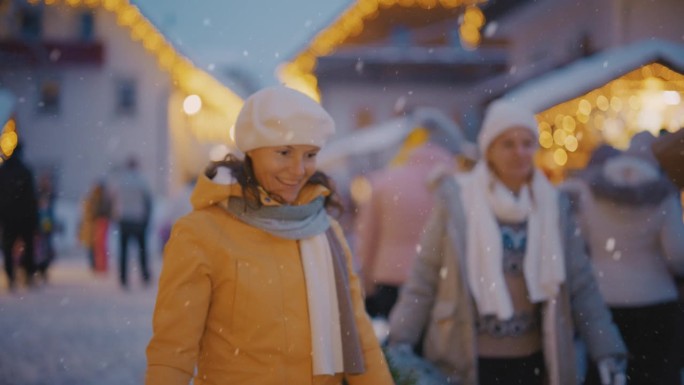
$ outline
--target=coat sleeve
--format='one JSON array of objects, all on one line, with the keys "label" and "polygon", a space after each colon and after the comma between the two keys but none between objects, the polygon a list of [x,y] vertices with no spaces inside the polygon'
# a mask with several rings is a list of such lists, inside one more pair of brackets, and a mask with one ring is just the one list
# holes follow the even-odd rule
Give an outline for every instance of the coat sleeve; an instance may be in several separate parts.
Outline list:
[{"label": "coat sleeve", "polygon": [[570,204],[566,195],[561,194],[560,204],[565,251],[567,283],[569,289],[573,321],[580,335],[587,345],[590,354],[594,361],[609,356],[626,356],[626,348],[617,327],[612,321],[610,312],[598,288],[582,235],[574,216],[570,211]]},{"label": "coat sleeve", "polygon": [[420,249],[408,279],[403,286],[398,300],[390,316],[390,334],[389,339],[391,344],[404,344],[415,345],[419,340],[426,324],[437,294],[440,270],[443,264],[443,258],[446,251],[445,245],[448,241],[447,232],[447,215],[449,211],[443,198],[438,195],[430,217],[423,231],[420,244]]},{"label": "coat sleeve", "polygon": [[684,275],[684,224],[682,216],[682,206],[678,199],[678,195],[672,195],[661,205],[662,213],[664,217],[663,225],[661,231],[660,241],[668,263],[673,272],[677,275]]},{"label": "coat sleeve", "polygon": [[366,312],[359,279],[353,268],[353,264],[351,258],[351,252],[341,229],[337,223],[333,223],[334,229],[345,252],[349,281],[350,293],[353,309],[364,357],[364,362],[366,369],[365,373],[358,375],[347,375],[346,380],[351,385],[384,385],[394,384],[391,374],[370,320]]},{"label": "coat sleeve", "polygon": [[211,295],[210,275],[206,260],[206,250],[194,233],[191,224],[187,217],[180,220],[174,227],[169,241],[164,251],[164,260],[159,282],[158,293],[153,318],[153,335],[147,347],[147,368],[145,385],[187,385],[192,377],[198,357],[200,339],[203,333]]}]

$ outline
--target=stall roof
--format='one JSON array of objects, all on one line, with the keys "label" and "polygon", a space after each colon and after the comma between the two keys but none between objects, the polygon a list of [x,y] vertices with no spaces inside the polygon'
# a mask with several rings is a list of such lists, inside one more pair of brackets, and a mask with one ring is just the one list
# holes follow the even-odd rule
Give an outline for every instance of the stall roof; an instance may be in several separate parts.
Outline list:
[{"label": "stall roof", "polygon": [[543,111],[553,106],[582,95],[642,66],[656,62],[660,63],[680,72],[684,70],[684,45],[668,41],[655,39],[650,39],[629,45],[607,50],[577,61],[565,67],[549,72],[538,78],[526,82],[503,96],[529,108],[538,113]]}]

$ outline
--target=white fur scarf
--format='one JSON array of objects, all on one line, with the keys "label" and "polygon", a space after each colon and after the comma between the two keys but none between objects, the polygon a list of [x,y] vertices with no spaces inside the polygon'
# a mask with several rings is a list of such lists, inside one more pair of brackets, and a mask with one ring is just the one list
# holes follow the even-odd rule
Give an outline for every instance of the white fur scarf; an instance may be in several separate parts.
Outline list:
[{"label": "white fur scarf", "polygon": [[542,173],[535,169],[531,183],[522,188],[517,198],[498,181],[490,172],[485,162],[480,161],[471,173],[458,177],[461,188],[467,223],[466,254],[468,283],[481,315],[495,315],[500,319],[509,319],[513,314],[513,307],[503,274],[503,247],[502,236],[497,222],[497,218],[506,222],[522,222],[527,219],[527,242],[523,269],[530,300],[534,303],[554,298],[558,293],[560,284],[565,280],[564,257],[560,233],[558,195],[556,190]]}]

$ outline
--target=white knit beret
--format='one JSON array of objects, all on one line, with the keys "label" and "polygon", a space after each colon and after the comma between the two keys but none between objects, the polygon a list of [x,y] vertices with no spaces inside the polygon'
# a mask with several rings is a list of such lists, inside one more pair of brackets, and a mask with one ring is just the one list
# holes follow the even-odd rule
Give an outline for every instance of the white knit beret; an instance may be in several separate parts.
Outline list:
[{"label": "white knit beret", "polygon": [[235,125],[235,142],[238,149],[244,153],[256,148],[289,145],[313,145],[319,147],[323,147],[328,138],[334,134],[335,130],[334,121],[321,105],[301,92],[282,86],[274,86],[260,90],[247,98],[237,118]]},{"label": "white knit beret", "polygon": [[537,139],[538,135],[538,124],[534,114],[531,110],[507,100],[498,99],[490,104],[487,109],[484,118],[481,129],[478,136],[478,146],[481,156],[485,156],[487,150],[493,141],[506,130],[515,127],[521,127],[528,128]]}]

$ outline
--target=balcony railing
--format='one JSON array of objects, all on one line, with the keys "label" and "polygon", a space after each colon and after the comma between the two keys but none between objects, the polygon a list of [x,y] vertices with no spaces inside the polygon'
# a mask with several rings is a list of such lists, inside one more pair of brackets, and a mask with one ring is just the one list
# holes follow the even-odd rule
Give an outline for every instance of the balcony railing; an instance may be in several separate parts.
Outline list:
[{"label": "balcony railing", "polygon": [[0,40],[0,68],[6,68],[50,66],[99,66],[103,64],[104,60],[104,47],[101,42],[93,41],[39,41],[17,40]]}]

